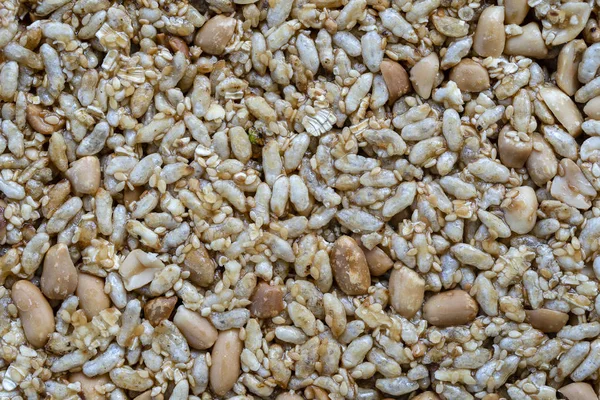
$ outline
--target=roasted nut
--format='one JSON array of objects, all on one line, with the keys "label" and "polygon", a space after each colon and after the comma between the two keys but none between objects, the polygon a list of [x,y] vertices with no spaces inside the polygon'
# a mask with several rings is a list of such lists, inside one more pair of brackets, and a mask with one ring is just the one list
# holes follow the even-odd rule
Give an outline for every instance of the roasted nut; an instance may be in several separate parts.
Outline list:
[{"label": "roasted nut", "polygon": [[413,397],[413,400],[439,400],[440,398],[436,393],[431,391],[427,391],[417,395],[418,396]]},{"label": "roasted nut", "polygon": [[48,302],[39,289],[29,281],[21,280],[13,284],[12,289],[12,300],[17,308],[25,336],[28,342],[33,346],[37,348],[44,346],[48,340],[50,334],[54,332],[55,326],[53,311]]},{"label": "roasted nut", "polygon": [[100,165],[98,158],[94,156],[89,156],[78,159],[71,164],[71,166],[65,173],[75,191],[82,194],[95,194],[100,185],[101,176]]},{"label": "roasted nut", "polygon": [[511,24],[520,25],[524,20],[530,8],[528,2],[524,0],[504,0],[505,16],[505,24]]},{"label": "roasted nut", "polygon": [[81,308],[85,313],[87,317],[90,321],[102,311],[110,307],[111,304],[110,299],[104,291],[104,280],[98,277],[89,274],[79,273],[76,294],[79,298],[79,304]]},{"label": "roasted nut", "polygon": [[380,68],[386,85],[388,90],[388,101],[391,105],[399,98],[406,94],[411,90],[411,86],[408,74],[402,65],[394,61],[386,59],[381,62]]},{"label": "roasted nut", "polygon": [[533,149],[533,141],[528,136],[520,136],[517,132],[502,128],[498,137],[498,152],[501,160],[504,165],[511,168],[522,168],[528,159]]},{"label": "roasted nut", "polygon": [[570,134],[575,137],[581,133],[581,125],[583,122],[583,118],[579,110],[571,98],[557,88],[548,86],[540,88],[540,94],[546,104],[550,109],[554,115]]},{"label": "roasted nut", "polygon": [[507,39],[504,48],[504,53],[510,55],[538,58],[544,58],[548,55],[548,50],[542,37],[542,34],[537,23],[531,22],[521,28],[523,32],[519,35],[513,36]]},{"label": "roasted nut", "polygon": [[542,187],[556,175],[558,168],[558,162],[554,153],[551,147],[543,137],[538,133],[533,133],[532,137],[533,145],[532,151],[527,161],[526,165],[528,173],[536,185]]},{"label": "roasted nut", "polygon": [[579,166],[569,159],[563,158],[559,164],[558,173],[554,178],[550,190],[550,194],[555,198],[573,207],[581,209],[588,209],[591,205],[590,198],[594,198],[597,194],[595,189],[588,180],[581,170]]},{"label": "roasted nut", "polygon": [[169,319],[173,311],[178,300],[176,296],[170,297],[159,297],[149,300],[144,306],[144,316],[153,326],[157,326],[162,320]]},{"label": "roasted nut", "polygon": [[217,339],[218,333],[216,329],[212,325],[208,319],[204,318],[197,313],[188,309],[184,306],[180,306],[177,311],[173,319],[173,322],[185,337],[191,347],[201,350],[211,348]]},{"label": "roasted nut", "polygon": [[546,309],[537,309],[535,310],[524,310],[527,316],[527,320],[534,328],[546,333],[555,333],[561,330],[566,324],[569,318],[568,314],[562,312]]},{"label": "roasted nut", "polygon": [[477,315],[479,307],[476,301],[466,292],[462,290],[455,289],[436,294],[426,300],[423,309],[423,317],[431,324],[435,326],[442,327],[462,325],[466,324],[474,320]]},{"label": "roasted nut", "polygon": [[189,48],[187,44],[184,40],[180,38],[175,36],[169,35],[167,39],[167,41],[173,52],[181,52],[187,57],[185,58],[190,58],[190,53]]},{"label": "roasted nut", "polygon": [[57,300],[64,299],[68,296],[74,293],[77,287],[78,277],[78,273],[72,261],[66,244],[59,243],[49,249],[45,256],[40,284],[42,291],[47,298]]},{"label": "roasted nut", "polygon": [[165,268],[165,264],[152,253],[147,253],[139,249],[132,250],[123,261],[119,268],[119,272],[123,280],[126,290],[132,290],[140,288],[152,281],[158,272]]},{"label": "roasted nut", "polygon": [[473,39],[473,50],[479,55],[483,57],[499,57],[502,53],[504,49],[505,43],[504,16],[504,7],[500,6],[489,6],[480,15]]},{"label": "roasted nut", "polygon": [[348,236],[342,236],[336,240],[331,252],[333,275],[337,284],[343,292],[349,295],[358,295],[366,293],[371,283],[370,273],[364,253],[354,239]]},{"label": "roasted nut", "polygon": [[[361,245],[361,250],[363,250],[369,269],[371,276],[380,276],[385,274],[389,270],[393,267],[393,262],[389,256],[380,248],[376,246],[370,250]],[[360,246],[360,242],[358,242]]]},{"label": "roasted nut", "polygon": [[560,51],[557,63],[556,82],[557,86],[565,92],[568,96],[573,96],[580,87],[580,83],[578,79],[578,69],[583,53],[587,47],[582,39],[574,40],[564,45]]},{"label": "roasted nut", "polygon": [[199,248],[191,250],[186,256],[183,263],[183,270],[191,272],[189,279],[194,283],[202,287],[208,287],[214,280],[214,275],[216,266],[205,247],[202,244]]},{"label": "roasted nut", "polygon": [[110,382],[110,378],[106,375],[102,375],[92,378],[88,377],[81,372],[76,372],[69,375],[69,382],[74,383],[80,383],[81,387],[81,392],[83,396],[86,400],[100,400],[105,398],[104,392],[100,387]]},{"label": "roasted nut", "polygon": [[455,82],[461,91],[472,92],[480,92],[489,88],[490,84],[489,75],[486,69],[480,64],[470,59],[463,59],[454,67],[452,69],[450,73],[449,79]]},{"label": "roasted nut", "polygon": [[210,387],[215,394],[222,396],[232,389],[240,374],[240,355],[243,348],[243,344],[239,337],[239,329],[232,329],[225,331],[221,331],[218,336],[211,353],[212,364],[210,367]]},{"label": "roasted nut", "polygon": [[272,318],[278,315],[285,307],[283,301],[283,294],[280,288],[275,286],[272,286],[265,282],[260,282],[257,286],[250,300],[251,300],[250,311],[252,315],[258,318]]},{"label": "roasted nut", "polygon": [[562,394],[569,400],[594,400],[598,398],[598,397],[591,385],[589,383],[581,382],[575,382],[562,387],[557,391]]},{"label": "roasted nut", "polygon": [[412,318],[422,306],[425,292],[425,281],[414,271],[406,267],[393,270],[389,279],[390,305],[401,315],[406,318]]},{"label": "roasted nut", "polygon": [[423,58],[412,67],[410,71],[410,80],[415,91],[418,95],[425,99],[429,98],[434,87],[436,78],[439,71],[439,59],[436,53],[431,53],[431,54]]},{"label": "roasted nut", "polygon": [[236,27],[236,19],[222,15],[217,15],[206,22],[198,32],[195,38],[195,44],[201,48],[205,52],[209,54],[216,55],[222,54],[233,35]]}]

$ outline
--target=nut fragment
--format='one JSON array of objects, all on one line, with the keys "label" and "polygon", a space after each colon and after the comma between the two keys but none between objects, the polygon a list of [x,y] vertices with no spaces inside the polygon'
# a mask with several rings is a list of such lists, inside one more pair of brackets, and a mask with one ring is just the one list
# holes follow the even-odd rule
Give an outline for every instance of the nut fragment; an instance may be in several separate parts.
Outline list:
[{"label": "nut fragment", "polygon": [[473,320],[476,316],[479,308],[477,303],[466,291],[456,289],[436,294],[428,299],[425,303],[423,309],[423,317],[431,324],[435,326],[442,327],[462,325],[466,324]]},{"label": "nut fragment", "polygon": [[523,0],[504,0],[505,14],[505,24],[514,24],[519,25],[523,22],[526,17],[530,7],[527,1]]},{"label": "nut fragment", "polygon": [[136,249],[129,253],[119,268],[119,272],[122,277],[127,290],[131,290],[139,288],[151,282],[158,271],[162,270],[165,267],[163,262],[152,253],[147,253],[139,249]]},{"label": "nut fragment", "polygon": [[392,104],[398,99],[410,91],[411,86],[408,74],[404,68],[400,63],[386,59],[381,62],[380,68],[388,91],[389,103]]},{"label": "nut fragment", "polygon": [[468,92],[480,92],[489,88],[490,84],[489,75],[486,69],[480,64],[470,59],[465,58],[452,68],[449,78],[456,83],[459,89]]},{"label": "nut fragment", "polygon": [[598,398],[592,387],[589,383],[581,382],[575,382],[561,387],[558,391],[562,394],[569,400],[594,400]]},{"label": "nut fragment", "polygon": [[13,284],[12,289],[12,299],[18,311],[25,335],[29,343],[36,347],[43,347],[48,340],[50,334],[54,332],[55,326],[53,311],[48,302],[38,288],[30,282],[25,280],[20,280]]},{"label": "nut fragment", "polygon": [[535,225],[537,217],[538,202],[535,192],[531,187],[525,186],[521,186],[510,191],[507,195],[506,205],[503,203],[504,218],[512,231],[519,234],[524,234],[530,232]]},{"label": "nut fragment", "polygon": [[423,58],[412,67],[410,71],[410,80],[414,89],[417,94],[425,99],[429,98],[435,83],[439,69],[439,59],[436,53],[431,53],[431,54]]},{"label": "nut fragment", "polygon": [[581,209],[588,209],[591,205],[590,198],[595,197],[596,191],[582,172],[579,166],[569,159],[563,158],[559,164],[559,174],[553,179],[550,192],[553,197],[573,207]]},{"label": "nut fragment", "polygon": [[473,39],[473,50],[479,55],[483,57],[499,57],[502,53],[504,49],[505,43],[504,16],[504,7],[500,6],[489,6],[480,15]]},{"label": "nut fragment", "polygon": [[401,315],[406,318],[412,318],[422,306],[424,297],[425,289],[425,281],[414,271],[406,267],[392,270],[389,281],[390,301],[391,306]]},{"label": "nut fragment", "polygon": [[587,47],[584,41],[580,39],[574,40],[564,45],[559,54],[557,63],[556,82],[557,86],[563,90],[568,96],[573,96],[580,87],[580,83],[578,79],[578,69],[583,53]]},{"label": "nut fragment", "polygon": [[144,316],[153,326],[157,326],[161,321],[169,318],[173,311],[177,302],[177,296],[172,296],[170,297],[159,297],[149,300],[144,306]]},{"label": "nut fragment", "polygon": [[98,315],[102,311],[110,307],[111,304],[110,299],[104,291],[104,280],[98,277],[89,274],[79,273],[76,294],[79,298],[79,305],[89,320]]},{"label": "nut fragment", "polygon": [[183,271],[190,271],[190,280],[194,283],[202,287],[209,286],[214,280],[215,264],[205,247],[201,245],[199,248],[191,250],[190,252],[186,254],[183,265]]},{"label": "nut fragment", "polygon": [[542,87],[540,90],[540,94],[547,105],[555,116],[573,137],[577,136],[581,131],[581,125],[583,122],[583,118],[579,110],[573,101],[564,93],[559,89],[555,87]]},{"label": "nut fragment", "polygon": [[99,159],[95,156],[87,156],[74,161],[71,166],[65,173],[75,191],[82,194],[95,194],[100,185],[101,175]]},{"label": "nut fragment", "polygon": [[69,375],[69,382],[75,383],[79,383],[81,386],[81,390],[83,397],[87,400],[100,400],[105,398],[101,387],[106,384],[110,382],[108,375],[103,375],[92,378],[87,377],[86,375],[81,372],[76,372]]},{"label": "nut fragment", "polygon": [[377,246],[370,250],[364,247],[365,246],[360,246],[365,256],[369,269],[371,276],[380,276],[385,274],[389,270],[393,267],[393,262],[391,258],[382,249]]},{"label": "nut fragment", "polygon": [[223,53],[227,44],[228,44],[232,37],[236,26],[236,19],[222,15],[217,15],[206,22],[199,31],[195,38],[195,44],[201,48],[206,53],[214,55],[219,55]]},{"label": "nut fragment", "polygon": [[507,39],[505,44],[504,51],[505,54],[536,58],[544,58],[548,55],[548,50],[545,44],[539,27],[537,23],[532,22],[521,27],[522,31],[520,35],[513,36]]},{"label": "nut fragment", "polygon": [[527,171],[536,185],[542,187],[555,176],[558,170],[558,161],[550,144],[538,133],[533,133],[532,138],[533,144],[532,151],[526,162]]},{"label": "nut fragment", "polygon": [[516,131],[510,131],[506,129],[501,129],[498,139],[498,153],[503,164],[508,167],[515,168],[522,168],[528,159],[533,149],[533,141],[528,137],[521,137]]},{"label": "nut fragment", "polygon": [[281,289],[275,286],[272,286],[265,282],[260,282],[257,286],[251,298],[250,313],[257,318],[272,318],[276,316],[284,309],[283,296]]},{"label": "nut fragment", "polygon": [[50,248],[46,254],[44,261],[40,284],[42,291],[47,298],[56,300],[60,299],[64,299],[69,295],[74,293],[77,287],[78,277],[77,271],[71,259],[67,246],[61,243],[59,243]]},{"label": "nut fragment", "polygon": [[561,330],[566,324],[569,318],[568,314],[562,312],[546,309],[538,309],[534,310],[526,310],[527,320],[534,328],[546,333],[555,333]]},{"label": "nut fragment", "polygon": [[355,240],[348,236],[342,236],[335,241],[331,252],[333,273],[336,282],[342,291],[349,295],[358,295],[366,293],[371,283],[371,278],[365,255],[358,245]]}]

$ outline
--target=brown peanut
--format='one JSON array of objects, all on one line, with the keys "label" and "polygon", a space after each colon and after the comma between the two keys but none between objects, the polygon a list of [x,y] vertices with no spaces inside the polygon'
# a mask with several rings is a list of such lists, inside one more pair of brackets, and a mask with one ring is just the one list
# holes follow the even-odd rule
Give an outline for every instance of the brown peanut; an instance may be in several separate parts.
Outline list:
[{"label": "brown peanut", "polygon": [[89,320],[100,313],[103,310],[109,308],[111,304],[110,299],[104,291],[104,279],[88,274],[80,273],[78,277],[78,283],[76,293],[80,300],[79,304]]},{"label": "brown peanut", "polygon": [[476,301],[466,292],[462,290],[457,289],[439,293],[433,296],[426,301],[423,308],[423,316],[429,323],[435,326],[442,327],[461,325],[471,322],[477,315],[479,307]]},{"label": "brown peanut", "polygon": [[43,266],[43,270],[41,278],[41,290],[47,298],[57,300],[64,299],[68,296],[74,293],[77,287],[78,277],[78,273],[71,259],[67,246],[62,243],[58,243],[50,248],[46,254]]},{"label": "brown peanut", "polygon": [[19,280],[12,287],[12,299],[17,308],[25,336],[31,345],[38,348],[44,346],[48,340],[48,336],[54,331],[55,325],[53,311],[48,302],[40,290],[30,282],[25,280]]},{"label": "brown peanut", "polygon": [[210,380],[209,378],[211,388],[215,394],[222,396],[232,389],[240,374],[240,355],[243,348],[243,344],[239,337],[239,329],[232,329],[220,332],[214,345],[211,354],[212,364],[209,372]]}]

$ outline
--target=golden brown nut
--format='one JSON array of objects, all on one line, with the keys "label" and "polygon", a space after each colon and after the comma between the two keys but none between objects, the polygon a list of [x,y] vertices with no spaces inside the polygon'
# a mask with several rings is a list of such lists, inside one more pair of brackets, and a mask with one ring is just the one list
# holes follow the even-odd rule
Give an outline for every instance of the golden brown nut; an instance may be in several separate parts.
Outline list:
[{"label": "golden brown nut", "polygon": [[423,309],[423,317],[432,325],[440,327],[444,327],[462,325],[466,324],[474,320],[477,315],[479,308],[477,302],[466,292],[462,290],[457,289],[439,293],[429,298],[425,303]]},{"label": "golden brown nut", "polygon": [[406,267],[393,270],[390,276],[389,282],[390,300],[391,306],[401,315],[406,318],[412,318],[422,306],[425,292],[425,281],[421,278],[417,272]]},{"label": "golden brown nut", "polygon": [[183,271],[189,271],[190,275],[189,279],[195,284],[202,287],[208,287],[214,280],[214,276],[216,265],[214,261],[202,243],[199,248],[194,249],[187,253],[183,265]]},{"label": "golden brown nut", "polygon": [[388,101],[391,105],[399,98],[411,91],[411,86],[408,74],[404,68],[400,63],[386,59],[381,62],[380,69],[387,87],[389,99]]},{"label": "golden brown nut", "polygon": [[239,329],[232,329],[220,332],[211,352],[211,358],[212,362],[209,373],[210,378],[209,380],[212,391],[219,396],[225,395],[228,391],[232,389],[241,372],[240,365],[240,355],[243,348],[243,344],[239,337]]},{"label": "golden brown nut", "polygon": [[504,16],[504,7],[498,6],[488,6],[481,14],[478,21],[473,39],[473,50],[479,55],[483,57],[499,57],[502,53],[504,49],[505,43]]},{"label": "golden brown nut", "polygon": [[44,261],[41,279],[41,289],[45,296],[50,299],[61,300],[74,293],[77,287],[78,277],[78,273],[71,259],[67,246],[62,243],[58,243],[50,248],[46,254]]},{"label": "golden brown nut", "polygon": [[472,92],[479,92],[488,89],[490,85],[489,75],[487,69],[480,64],[470,59],[466,58],[458,63],[450,72],[449,79],[455,82],[461,91]]},{"label": "golden brown nut", "polygon": [[529,136],[520,133],[506,129],[502,129],[498,137],[498,152],[501,160],[504,165],[510,168],[523,168],[533,149],[533,142]]},{"label": "golden brown nut", "polygon": [[108,375],[103,375],[91,378],[87,376],[81,372],[76,372],[69,375],[69,382],[73,383],[77,382],[81,384],[81,392],[83,396],[86,400],[101,400],[106,398],[106,395],[97,390],[103,385],[110,382]]},{"label": "golden brown nut", "polygon": [[229,43],[234,33],[236,25],[236,21],[234,18],[223,15],[216,15],[205,23],[198,32],[195,39],[195,44],[201,48],[206,53],[214,55],[219,55],[223,53],[227,44]]},{"label": "golden brown nut", "polygon": [[349,295],[358,295],[366,293],[371,283],[370,273],[364,253],[354,239],[348,236],[341,236],[334,244],[331,254],[331,259],[333,274],[337,284],[343,292]]},{"label": "golden brown nut", "polygon": [[50,334],[54,332],[55,324],[53,311],[48,302],[39,289],[29,281],[24,280],[20,280],[13,285],[11,291],[12,300],[17,308],[25,336],[29,343],[36,348],[43,347],[46,343]]},{"label": "golden brown nut", "polygon": [[80,273],[78,277],[78,283],[76,291],[76,294],[79,298],[79,306],[83,310],[90,321],[103,310],[109,308],[111,304],[110,299],[104,291],[104,279],[88,274]]},{"label": "golden brown nut", "polygon": [[152,299],[144,305],[144,316],[153,326],[157,326],[162,320],[169,319],[170,315],[171,315],[178,300],[177,296],[165,297],[164,296]]},{"label": "golden brown nut", "polygon": [[251,300],[250,311],[252,315],[258,318],[272,318],[278,315],[285,307],[283,300],[283,291],[278,287],[272,286],[265,282],[260,282],[257,286],[250,300]]},{"label": "golden brown nut", "polygon": [[534,310],[525,310],[526,316],[526,321],[530,323],[534,328],[546,333],[555,333],[561,330],[565,326],[569,319],[569,315],[565,313],[547,309],[538,309]]},{"label": "golden brown nut", "polygon": [[196,349],[203,350],[211,348],[217,339],[218,332],[208,319],[204,318],[198,313],[188,309],[182,305],[178,309],[173,319],[173,322],[185,337],[190,346]]}]

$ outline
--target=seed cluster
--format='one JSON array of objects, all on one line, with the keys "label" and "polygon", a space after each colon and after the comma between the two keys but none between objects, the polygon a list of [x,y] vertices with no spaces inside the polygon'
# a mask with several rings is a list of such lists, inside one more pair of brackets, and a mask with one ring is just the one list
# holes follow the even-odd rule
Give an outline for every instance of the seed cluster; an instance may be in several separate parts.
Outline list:
[{"label": "seed cluster", "polygon": [[172,400],[249,399],[378,400],[388,398],[420,400],[597,400],[600,377],[600,154],[600,10],[595,2],[546,0],[298,0],[0,0],[0,399]]}]

